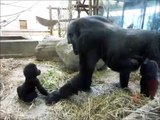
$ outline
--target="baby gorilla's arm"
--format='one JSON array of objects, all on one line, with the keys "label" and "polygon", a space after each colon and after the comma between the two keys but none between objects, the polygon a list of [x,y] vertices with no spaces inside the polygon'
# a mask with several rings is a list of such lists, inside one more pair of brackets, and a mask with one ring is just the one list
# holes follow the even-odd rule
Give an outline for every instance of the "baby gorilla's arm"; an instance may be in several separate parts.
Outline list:
[{"label": "baby gorilla's arm", "polygon": [[36,82],[36,86],[40,93],[44,95],[48,95],[48,93],[45,89],[41,84],[37,78]]}]

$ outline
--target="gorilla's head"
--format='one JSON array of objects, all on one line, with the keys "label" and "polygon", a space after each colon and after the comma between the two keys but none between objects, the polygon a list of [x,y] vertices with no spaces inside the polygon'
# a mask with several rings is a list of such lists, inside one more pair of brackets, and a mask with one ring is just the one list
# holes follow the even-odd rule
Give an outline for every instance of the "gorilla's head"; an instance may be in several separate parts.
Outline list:
[{"label": "gorilla's head", "polygon": [[[99,45],[103,45],[103,43],[102,42],[109,36],[112,31],[112,29],[114,25],[111,24],[105,19],[104,18],[95,16],[96,17],[86,17],[77,19],[73,21],[68,25],[67,34],[68,43],[71,44],[72,44],[74,52],[76,55],[82,53],[86,53],[88,51],[99,47]],[[106,27],[107,26],[109,27]]]},{"label": "gorilla's head", "polygon": [[[91,20],[89,20],[84,18],[80,18],[80,19],[75,20],[70,23],[68,27],[67,34],[68,44],[72,44],[74,53],[77,55],[84,52],[85,53],[90,50],[94,48],[96,48],[97,44],[97,40],[99,44],[101,39],[102,41],[104,38],[104,32],[103,28],[99,27],[100,22],[96,20],[93,21],[91,18]],[[93,24],[94,21],[94,24],[97,24],[97,22],[99,26],[96,25],[94,27]]]},{"label": "gorilla's head", "polygon": [[26,65],[23,71],[25,77],[28,78],[34,78],[42,73],[41,72],[39,69],[38,70],[35,64],[31,63],[30,63]]},{"label": "gorilla's head", "polygon": [[68,28],[67,33],[68,44],[72,44],[73,48],[73,50],[76,55],[79,54],[80,50],[79,41],[80,32],[78,26],[78,24],[74,21],[73,21],[69,24]]}]

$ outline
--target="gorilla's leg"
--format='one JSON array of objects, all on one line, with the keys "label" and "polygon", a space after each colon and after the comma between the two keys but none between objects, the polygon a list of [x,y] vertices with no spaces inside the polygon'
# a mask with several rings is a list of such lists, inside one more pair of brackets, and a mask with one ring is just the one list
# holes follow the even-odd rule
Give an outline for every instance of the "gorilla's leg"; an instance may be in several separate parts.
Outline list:
[{"label": "gorilla's leg", "polygon": [[122,68],[120,72],[120,87],[123,88],[127,88],[128,86],[129,79],[131,71],[134,71],[138,69],[140,65],[138,61],[134,59],[126,59],[128,60],[120,61],[119,64],[121,67],[119,68],[124,67],[124,69]]},{"label": "gorilla's leg", "polygon": [[123,88],[127,88],[128,86],[129,79],[131,71],[134,71],[138,69],[140,65],[138,61],[135,59],[119,59],[119,61],[117,57],[117,59],[115,58],[110,65],[111,67],[112,65],[113,70],[114,70],[120,73],[120,83],[114,85],[117,87]]},{"label": "gorilla's leg", "polygon": [[142,76],[141,79],[140,83],[141,89],[141,94],[143,94],[152,99],[154,99],[154,97],[157,91],[158,87],[158,65],[155,61],[151,60],[147,60],[149,59],[145,60],[141,66],[140,72]]},{"label": "gorilla's leg", "polygon": [[22,94],[21,96],[21,86],[17,87],[17,93],[19,98],[21,98]]},{"label": "gorilla's leg", "polygon": [[33,101],[37,96],[37,95],[36,91],[34,91],[28,94],[24,93],[24,91],[22,91],[22,86],[21,86],[17,88],[17,91],[19,99],[23,100],[24,102],[28,102],[28,103]]},{"label": "gorilla's leg", "polygon": [[79,74],[72,79],[59,89],[58,91],[51,93],[53,95],[49,95],[46,100],[46,103],[49,104],[57,102],[61,99],[67,98],[68,97],[74,94],[77,94],[79,90],[86,91],[90,90],[90,86],[92,81],[91,78],[92,80],[92,74],[94,70],[96,64],[99,59],[99,55],[98,57],[97,52],[96,50],[92,50],[87,53],[84,53],[79,55],[80,61],[80,70]]},{"label": "gorilla's leg", "polygon": [[36,97],[37,99],[37,93],[35,92],[33,92],[29,94],[24,97],[24,102],[32,102]]},{"label": "gorilla's leg", "polygon": [[120,87],[123,88],[127,88],[128,86],[129,79],[130,75],[130,72],[120,72]]}]

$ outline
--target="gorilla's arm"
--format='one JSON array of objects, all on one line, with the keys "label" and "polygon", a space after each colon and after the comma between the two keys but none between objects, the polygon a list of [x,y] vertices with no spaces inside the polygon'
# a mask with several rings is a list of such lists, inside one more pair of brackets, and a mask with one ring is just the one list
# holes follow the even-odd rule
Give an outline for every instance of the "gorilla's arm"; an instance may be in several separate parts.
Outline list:
[{"label": "gorilla's arm", "polygon": [[92,81],[91,78],[92,80],[92,75],[96,64],[99,59],[99,57],[97,53],[97,50],[95,49],[93,50],[92,50],[86,53],[82,53],[79,55],[80,61],[80,70],[79,74],[76,79],[72,79],[71,82],[72,86],[74,86],[74,87],[79,89],[77,90],[81,90],[85,91],[90,89],[90,86]]},{"label": "gorilla's arm", "polygon": [[91,78],[92,80],[92,75],[96,64],[99,59],[99,57],[97,53],[97,50],[95,49],[93,50],[92,50],[86,53],[82,53],[79,55],[80,61],[80,71],[78,75],[77,75],[64,85],[57,91],[52,92],[47,98],[46,101],[47,104],[51,104],[57,102],[61,99],[67,98],[68,97],[74,94],[77,94],[79,90],[80,91],[86,91],[90,90],[90,86],[92,81]]},{"label": "gorilla's arm", "polygon": [[79,74],[72,79],[70,79],[72,80],[65,85],[63,86],[59,89],[60,97],[61,95],[64,99],[65,98],[73,94],[73,93],[77,93],[79,89],[80,90],[85,91],[90,90],[90,86],[92,81],[91,78],[92,80],[92,75],[96,64],[99,59],[98,54],[97,56],[97,52],[96,50],[92,50],[87,53],[82,53],[79,55],[80,63],[79,62],[80,66],[80,70]]},{"label": "gorilla's arm", "polygon": [[37,78],[36,82],[36,86],[40,93],[44,95],[48,95],[48,93],[45,89],[41,84]]}]

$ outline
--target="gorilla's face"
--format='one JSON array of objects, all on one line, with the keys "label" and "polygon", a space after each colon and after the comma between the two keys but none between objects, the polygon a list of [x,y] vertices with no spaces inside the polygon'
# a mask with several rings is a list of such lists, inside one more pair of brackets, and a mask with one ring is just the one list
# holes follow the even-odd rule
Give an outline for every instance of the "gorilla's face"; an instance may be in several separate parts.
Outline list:
[{"label": "gorilla's face", "polygon": [[79,47],[78,43],[77,39],[78,41],[76,34],[70,33],[68,33],[68,38],[67,36],[68,40],[68,44],[72,44],[74,53],[77,55],[79,54]]},{"label": "gorilla's face", "polygon": [[37,71],[37,76],[41,74],[41,72],[38,68]]},{"label": "gorilla's face", "polygon": [[76,23],[71,23],[68,27],[67,34],[68,44],[72,44],[74,53],[77,55],[80,53],[80,48],[79,39],[80,33],[78,29],[78,25],[77,27]]}]

